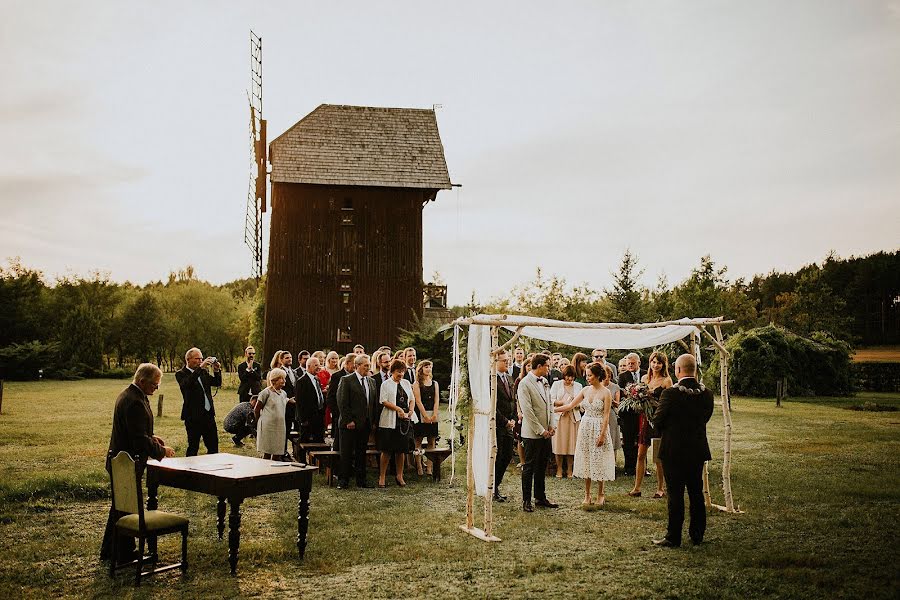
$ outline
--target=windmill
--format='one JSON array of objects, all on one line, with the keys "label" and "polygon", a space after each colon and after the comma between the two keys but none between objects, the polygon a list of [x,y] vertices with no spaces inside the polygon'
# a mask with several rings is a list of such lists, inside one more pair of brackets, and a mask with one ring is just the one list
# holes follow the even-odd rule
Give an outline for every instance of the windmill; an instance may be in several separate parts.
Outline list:
[{"label": "windmill", "polygon": [[245,222],[244,242],[250,250],[253,262],[252,271],[258,283],[263,273],[262,225],[263,214],[266,210],[266,190],[267,158],[266,121],[262,117],[262,39],[251,30],[250,35],[250,87],[248,94],[250,113],[249,139],[251,164],[248,189]]}]

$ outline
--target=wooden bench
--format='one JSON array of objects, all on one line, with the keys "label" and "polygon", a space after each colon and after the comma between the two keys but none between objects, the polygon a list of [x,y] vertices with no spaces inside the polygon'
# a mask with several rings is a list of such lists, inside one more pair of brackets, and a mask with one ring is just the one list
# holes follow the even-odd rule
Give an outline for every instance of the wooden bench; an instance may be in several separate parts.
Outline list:
[{"label": "wooden bench", "polygon": [[[313,450],[308,452],[310,460],[315,462],[310,464],[318,465],[320,472],[323,467],[329,488],[333,485],[333,475],[339,466],[340,458],[340,452],[331,450]],[[366,453],[367,457],[377,457],[380,453],[374,449],[367,449]]]}]

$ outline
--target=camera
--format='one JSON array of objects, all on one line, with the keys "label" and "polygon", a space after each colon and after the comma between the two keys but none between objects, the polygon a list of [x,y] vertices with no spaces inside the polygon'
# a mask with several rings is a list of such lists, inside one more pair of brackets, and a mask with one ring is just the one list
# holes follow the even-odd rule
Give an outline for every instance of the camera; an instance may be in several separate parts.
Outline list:
[{"label": "camera", "polygon": [[208,357],[209,361],[210,359],[210,364],[214,365],[218,363],[218,361],[216,357]]}]

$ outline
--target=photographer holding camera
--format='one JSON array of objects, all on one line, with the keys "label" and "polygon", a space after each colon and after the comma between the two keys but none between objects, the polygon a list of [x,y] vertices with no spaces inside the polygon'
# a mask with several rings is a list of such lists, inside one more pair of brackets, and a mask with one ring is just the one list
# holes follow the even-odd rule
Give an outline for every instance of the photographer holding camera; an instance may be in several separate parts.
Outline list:
[{"label": "photographer holding camera", "polygon": [[[186,456],[194,456],[198,454],[201,436],[208,453],[218,453],[218,435],[211,387],[220,387],[222,383],[221,366],[215,357],[203,358],[202,352],[195,347],[187,351],[185,355],[186,366],[175,373],[183,398],[181,418],[185,423],[188,442]],[[214,370],[211,376],[207,370],[211,365]]]}]

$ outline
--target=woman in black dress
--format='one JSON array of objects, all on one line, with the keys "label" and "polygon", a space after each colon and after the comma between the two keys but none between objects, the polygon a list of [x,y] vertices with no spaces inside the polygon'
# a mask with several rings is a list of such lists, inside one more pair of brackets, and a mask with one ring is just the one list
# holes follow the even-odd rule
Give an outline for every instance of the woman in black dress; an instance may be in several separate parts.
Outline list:
[{"label": "woman in black dress", "polygon": [[[427,438],[427,449],[434,449],[439,435],[438,429],[439,417],[439,387],[432,375],[433,363],[427,359],[419,362],[416,371],[416,380],[412,387],[415,398],[416,412],[419,422],[415,424],[415,456],[417,472],[420,476],[423,475],[422,443],[424,438]],[[426,473],[432,475],[432,465],[428,464]]]},{"label": "woman in black dress", "polygon": [[394,455],[396,470],[396,482],[401,488],[406,486],[403,476],[406,453],[412,451],[414,444],[413,424],[415,419],[415,404],[413,391],[410,382],[404,378],[406,364],[401,360],[394,360],[389,367],[390,377],[381,384],[379,397],[382,408],[376,435],[376,446],[380,453],[380,465],[378,488],[384,488],[387,469],[391,454]]}]

